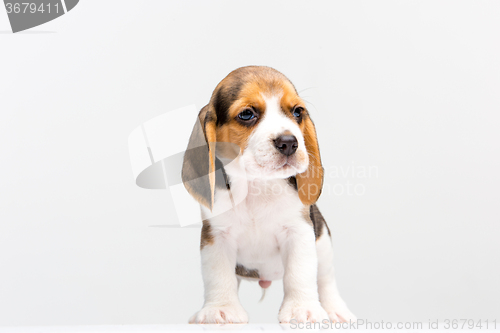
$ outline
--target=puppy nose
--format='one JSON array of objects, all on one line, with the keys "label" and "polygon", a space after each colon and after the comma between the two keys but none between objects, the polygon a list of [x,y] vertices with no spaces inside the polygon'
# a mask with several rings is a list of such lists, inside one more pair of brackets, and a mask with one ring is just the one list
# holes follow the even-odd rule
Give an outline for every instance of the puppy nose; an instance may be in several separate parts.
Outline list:
[{"label": "puppy nose", "polygon": [[287,156],[294,154],[298,147],[298,143],[296,137],[292,135],[283,135],[274,140],[275,146],[280,152],[281,153]]}]

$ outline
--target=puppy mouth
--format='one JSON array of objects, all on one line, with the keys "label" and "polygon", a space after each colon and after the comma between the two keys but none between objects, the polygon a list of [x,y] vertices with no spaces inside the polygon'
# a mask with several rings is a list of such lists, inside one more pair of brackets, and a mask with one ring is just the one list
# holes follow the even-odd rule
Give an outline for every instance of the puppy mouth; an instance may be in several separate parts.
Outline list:
[{"label": "puppy mouth", "polygon": [[290,161],[290,158],[285,158],[284,162],[274,168],[277,170],[278,170],[289,167],[290,168],[297,170],[297,166],[296,168],[294,161]]},{"label": "puppy mouth", "polygon": [[302,153],[300,152],[287,156],[273,152],[272,154],[267,153],[260,155],[261,154],[256,154],[251,158],[253,166],[248,170],[253,174],[258,174],[265,178],[271,177],[274,178],[290,177],[298,174],[304,172],[307,167],[307,158],[305,161]]},{"label": "puppy mouth", "polygon": [[293,156],[287,156],[289,157],[285,157],[277,163],[275,165],[273,169],[274,171],[279,172],[293,173],[293,175],[295,175],[304,171],[298,160]]}]

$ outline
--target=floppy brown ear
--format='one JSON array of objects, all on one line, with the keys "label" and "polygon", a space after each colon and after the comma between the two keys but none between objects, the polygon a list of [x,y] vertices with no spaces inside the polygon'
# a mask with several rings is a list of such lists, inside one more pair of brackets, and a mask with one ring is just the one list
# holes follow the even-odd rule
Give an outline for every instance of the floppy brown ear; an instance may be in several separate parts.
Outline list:
[{"label": "floppy brown ear", "polygon": [[306,205],[312,205],[317,201],[322,191],[323,179],[323,169],[320,156],[319,148],[317,140],[315,127],[308,115],[303,121],[305,122],[304,132],[304,139],[306,148],[309,158],[309,165],[306,171],[296,176],[298,193],[299,193],[299,197],[302,203]]},{"label": "floppy brown ear", "polygon": [[216,131],[216,118],[215,113],[211,107],[207,105],[199,112],[198,119],[193,129],[184,157],[181,176],[183,183],[186,189],[198,202],[211,210],[214,203],[215,179],[215,153]]}]

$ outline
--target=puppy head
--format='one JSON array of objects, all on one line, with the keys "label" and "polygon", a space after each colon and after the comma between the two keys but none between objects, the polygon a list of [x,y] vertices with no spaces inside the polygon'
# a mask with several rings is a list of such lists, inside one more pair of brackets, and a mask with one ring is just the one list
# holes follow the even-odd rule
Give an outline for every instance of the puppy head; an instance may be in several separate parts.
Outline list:
[{"label": "puppy head", "polygon": [[[205,166],[206,172],[214,177],[208,179],[210,186],[210,197],[199,201],[207,207],[212,208],[215,183],[215,147],[221,143],[230,143],[239,147],[240,163],[249,179],[268,179],[296,177],[299,196],[302,202],[309,205],[317,201],[321,191],[323,174],[314,125],[308,113],[304,102],[298,95],[294,86],[283,74],[269,67],[250,66],[240,68],[232,72],[218,84],[212,95],[210,102],[200,113],[200,122],[204,127],[203,131],[208,147],[205,159],[209,163]],[[186,167],[186,156],[183,166]]]}]

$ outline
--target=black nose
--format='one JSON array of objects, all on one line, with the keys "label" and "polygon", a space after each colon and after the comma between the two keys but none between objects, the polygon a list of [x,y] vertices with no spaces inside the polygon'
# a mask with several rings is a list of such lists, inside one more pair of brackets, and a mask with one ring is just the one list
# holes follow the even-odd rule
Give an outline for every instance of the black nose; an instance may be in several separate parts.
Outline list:
[{"label": "black nose", "polygon": [[274,140],[275,146],[280,152],[281,153],[287,156],[294,154],[298,147],[298,143],[296,137],[292,135],[283,135]]}]

